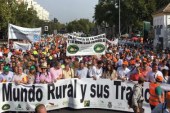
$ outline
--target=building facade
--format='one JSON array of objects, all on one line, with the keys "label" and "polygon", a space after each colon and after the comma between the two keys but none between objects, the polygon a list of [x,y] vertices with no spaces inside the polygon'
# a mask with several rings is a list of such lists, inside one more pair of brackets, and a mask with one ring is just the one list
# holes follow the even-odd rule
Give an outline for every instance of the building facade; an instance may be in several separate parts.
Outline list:
[{"label": "building facade", "polygon": [[33,0],[15,0],[19,3],[24,2],[24,4],[28,4],[27,5],[28,10],[29,8],[33,8],[37,13],[38,18],[45,21],[49,21],[49,12],[45,9],[39,4],[35,1]]},{"label": "building facade", "polygon": [[169,48],[170,50],[170,2],[167,6],[161,9],[155,13],[153,15],[153,25],[155,33],[154,44],[154,48],[165,49]]}]

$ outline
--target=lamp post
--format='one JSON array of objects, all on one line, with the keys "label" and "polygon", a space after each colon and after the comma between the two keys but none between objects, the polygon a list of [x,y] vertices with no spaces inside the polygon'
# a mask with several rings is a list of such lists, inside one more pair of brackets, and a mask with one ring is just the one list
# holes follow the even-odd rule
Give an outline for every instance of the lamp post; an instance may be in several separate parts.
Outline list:
[{"label": "lamp post", "polygon": [[118,6],[116,2],[115,7],[116,8],[120,8],[118,9],[119,11],[119,39],[121,36],[121,17],[120,19],[121,13],[121,8],[120,10],[121,5],[120,0],[117,1],[119,1]]},{"label": "lamp post", "polygon": [[119,39],[121,36],[121,23],[120,16],[121,8],[120,10],[121,5],[120,4],[120,0],[119,1]]}]

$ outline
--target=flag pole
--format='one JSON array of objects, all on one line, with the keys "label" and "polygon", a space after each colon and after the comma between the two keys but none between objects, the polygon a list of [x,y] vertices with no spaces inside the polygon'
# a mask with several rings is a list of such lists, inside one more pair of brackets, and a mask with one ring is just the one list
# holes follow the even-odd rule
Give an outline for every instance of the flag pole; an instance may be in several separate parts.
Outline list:
[{"label": "flag pole", "polygon": [[9,26],[9,22],[8,25],[8,33],[7,37],[8,35],[7,39],[8,38],[7,46],[10,50],[9,45],[9,28],[10,30]]}]

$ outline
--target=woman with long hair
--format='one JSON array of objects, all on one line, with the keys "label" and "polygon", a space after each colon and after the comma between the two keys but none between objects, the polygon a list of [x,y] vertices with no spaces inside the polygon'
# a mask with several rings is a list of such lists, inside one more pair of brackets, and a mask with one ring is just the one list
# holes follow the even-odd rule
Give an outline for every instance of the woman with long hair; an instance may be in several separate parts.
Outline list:
[{"label": "woman with long hair", "polygon": [[114,80],[118,80],[117,79],[118,76],[116,71],[111,64],[108,64],[104,73],[103,72],[103,77],[102,78]]}]

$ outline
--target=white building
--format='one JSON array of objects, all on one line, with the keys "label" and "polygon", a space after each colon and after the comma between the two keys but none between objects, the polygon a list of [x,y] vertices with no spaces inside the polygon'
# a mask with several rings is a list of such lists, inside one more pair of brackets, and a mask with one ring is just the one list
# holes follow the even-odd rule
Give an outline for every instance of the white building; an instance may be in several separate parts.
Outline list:
[{"label": "white building", "polygon": [[170,2],[167,6],[161,9],[155,13],[153,15],[153,24],[155,32],[154,45],[154,49],[156,49],[158,47],[162,49],[170,48]]},{"label": "white building", "polygon": [[18,3],[25,2],[23,3],[28,5],[27,8],[33,8],[37,13],[38,18],[45,21],[49,21],[49,12],[37,3],[36,1],[32,0],[17,0]]}]

